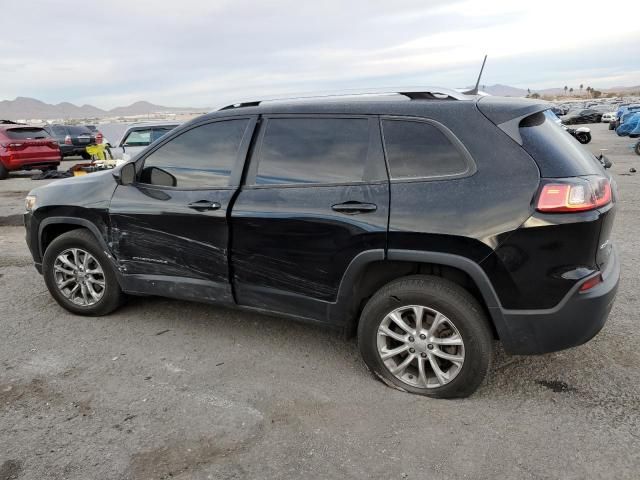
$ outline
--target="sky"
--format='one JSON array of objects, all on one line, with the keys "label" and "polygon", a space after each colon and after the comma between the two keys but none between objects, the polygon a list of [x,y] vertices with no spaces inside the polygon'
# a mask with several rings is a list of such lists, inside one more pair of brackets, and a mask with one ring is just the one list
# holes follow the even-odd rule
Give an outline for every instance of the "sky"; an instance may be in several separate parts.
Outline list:
[{"label": "sky", "polygon": [[532,90],[553,87],[589,85],[595,88],[640,85],[640,28],[635,18],[637,6],[633,0],[602,1],[432,0],[307,1],[301,0],[262,1],[234,0],[1,0],[2,20],[0,40],[0,101],[26,95],[51,103],[68,102],[111,108],[141,100],[174,107],[217,107],[238,101],[309,92],[416,85],[463,87],[474,84],[484,53],[489,55],[482,83],[488,85],[499,83]]}]

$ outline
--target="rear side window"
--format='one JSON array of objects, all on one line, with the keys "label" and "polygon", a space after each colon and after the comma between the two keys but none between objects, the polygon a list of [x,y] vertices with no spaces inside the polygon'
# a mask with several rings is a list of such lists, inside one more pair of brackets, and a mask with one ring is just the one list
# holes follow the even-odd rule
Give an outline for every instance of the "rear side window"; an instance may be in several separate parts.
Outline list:
[{"label": "rear side window", "polygon": [[362,180],[368,152],[369,138],[369,121],[364,118],[302,118],[272,118],[268,119],[260,150],[256,184],[293,184],[348,183]]},{"label": "rear side window", "polygon": [[169,126],[167,127],[156,127],[152,130],[151,135],[151,142],[152,142],[160,138],[175,128],[174,126]]},{"label": "rear side window", "polygon": [[595,156],[584,147],[567,132],[555,121],[553,113],[547,110],[530,116],[521,121],[519,130],[525,151],[536,161],[542,177],[567,177],[584,175],[601,174],[602,168]]},{"label": "rear side window", "polygon": [[59,136],[63,136],[67,134],[66,128],[62,126],[55,126],[51,127],[54,134]]},{"label": "rear side window", "polygon": [[40,128],[13,128],[11,129],[7,129],[6,132],[7,137],[13,140],[28,139],[38,139],[47,138],[50,136],[44,129]]},{"label": "rear side window", "polygon": [[417,121],[395,120],[382,120],[384,142],[391,178],[396,179],[455,176],[467,173],[470,168],[469,163],[464,155],[440,129],[429,123]]},{"label": "rear side window", "polygon": [[146,157],[140,181],[149,184],[181,188],[199,188],[227,186],[243,136],[249,121],[245,119],[236,119],[205,124],[191,129],[174,138]]}]

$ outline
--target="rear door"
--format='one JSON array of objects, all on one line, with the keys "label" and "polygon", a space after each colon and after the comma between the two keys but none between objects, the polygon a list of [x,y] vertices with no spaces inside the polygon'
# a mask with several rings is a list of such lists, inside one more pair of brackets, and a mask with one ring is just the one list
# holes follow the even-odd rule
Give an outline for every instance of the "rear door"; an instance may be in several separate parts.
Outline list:
[{"label": "rear door", "polygon": [[389,189],[377,118],[361,116],[273,116],[264,117],[246,178],[231,213],[231,262],[237,302],[241,305],[286,313],[322,321],[326,320],[330,305],[336,301],[341,279],[351,261],[361,252],[371,250],[385,251],[388,217]]},{"label": "rear door", "polygon": [[230,203],[238,187],[242,168],[255,122],[254,117],[233,117],[192,125],[173,134],[138,161],[139,173],[135,184],[117,186],[110,206],[111,230],[114,253],[125,276],[126,290],[181,298],[222,302],[233,302],[228,274],[228,231],[227,214]]}]

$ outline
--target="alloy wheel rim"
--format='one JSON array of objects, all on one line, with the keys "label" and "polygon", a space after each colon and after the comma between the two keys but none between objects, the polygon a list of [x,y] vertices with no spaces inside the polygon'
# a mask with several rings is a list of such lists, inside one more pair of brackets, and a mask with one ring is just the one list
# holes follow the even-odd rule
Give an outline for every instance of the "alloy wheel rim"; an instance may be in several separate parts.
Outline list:
[{"label": "alloy wheel rim", "polygon": [[86,307],[94,305],[99,302],[104,295],[106,288],[104,272],[98,260],[87,251],[79,248],[70,248],[62,252],[56,257],[53,268],[55,281],[58,289],[73,304]]},{"label": "alloy wheel rim", "polygon": [[416,388],[437,388],[450,383],[459,373],[464,365],[465,353],[464,341],[454,323],[446,316],[437,310],[422,305],[410,305],[398,308],[386,315],[378,327],[377,338],[377,347],[380,358],[389,372],[402,382]]}]

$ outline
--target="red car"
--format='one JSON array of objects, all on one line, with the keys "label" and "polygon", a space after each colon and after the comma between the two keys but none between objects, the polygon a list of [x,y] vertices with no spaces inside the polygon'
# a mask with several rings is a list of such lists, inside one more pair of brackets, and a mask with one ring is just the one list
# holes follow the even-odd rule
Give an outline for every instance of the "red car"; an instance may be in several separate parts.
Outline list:
[{"label": "red car", "polygon": [[57,169],[61,159],[61,152],[57,141],[51,137],[43,128],[30,126],[7,121],[0,121],[0,179],[6,179],[10,171],[38,169],[42,170]]}]

